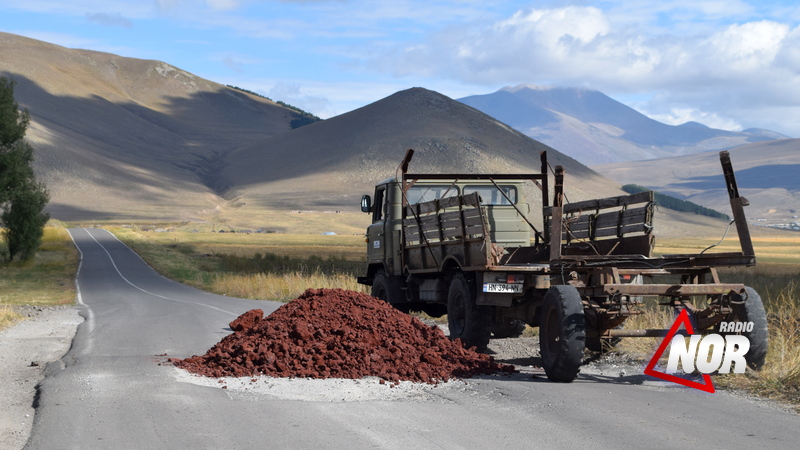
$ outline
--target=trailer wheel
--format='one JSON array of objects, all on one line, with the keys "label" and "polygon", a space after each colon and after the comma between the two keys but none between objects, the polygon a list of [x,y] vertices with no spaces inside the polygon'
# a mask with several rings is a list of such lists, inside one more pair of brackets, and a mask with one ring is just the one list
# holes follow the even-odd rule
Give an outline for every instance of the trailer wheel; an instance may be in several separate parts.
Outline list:
[{"label": "trailer wheel", "polygon": [[752,331],[740,333],[749,339],[750,343],[750,348],[744,357],[749,367],[756,370],[760,370],[764,364],[768,347],[768,324],[765,309],[760,295],[751,287],[745,287],[746,294],[746,298],[734,297],[733,312],[727,319],[728,321],[753,322],[753,327]]},{"label": "trailer wheel", "polygon": [[475,347],[479,350],[485,349],[488,344],[491,332],[491,310],[489,306],[477,306],[474,289],[463,274],[459,273],[453,277],[449,287],[447,308],[450,339],[460,338],[465,348]]},{"label": "trailer wheel", "polygon": [[546,294],[542,306],[542,319],[540,323],[540,350],[543,367],[549,379],[558,382],[572,382],[577,376],[582,362],[585,346],[585,319],[581,298],[576,288],[568,285],[551,286]]},{"label": "trailer wheel", "polygon": [[371,291],[371,295],[387,302],[400,311],[407,313],[409,312],[409,304],[405,301],[403,293],[396,278],[388,276],[383,270],[379,270],[374,276]]}]

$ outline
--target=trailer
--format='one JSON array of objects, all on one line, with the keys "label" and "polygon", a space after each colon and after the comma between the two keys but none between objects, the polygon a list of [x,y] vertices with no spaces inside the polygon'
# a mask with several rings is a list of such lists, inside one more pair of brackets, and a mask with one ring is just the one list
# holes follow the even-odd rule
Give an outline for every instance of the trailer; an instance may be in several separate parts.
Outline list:
[{"label": "trailer", "polygon": [[[541,363],[550,380],[571,383],[580,370],[585,350],[602,351],[623,337],[666,337],[667,329],[629,329],[622,326],[629,317],[643,313],[643,299],[654,298],[677,313],[687,309],[695,330],[716,330],[721,322],[754,322],[751,331],[743,331],[752,344],[745,358],[751,368],[760,369],[768,351],[766,314],[761,299],[753,289],[738,283],[721,283],[716,267],[755,266],[756,260],[743,208],[749,203],[739,193],[728,152],[719,153],[742,252],[683,254],[654,256],[653,215],[655,205],[653,191],[565,204],[563,166],[550,170],[545,151],[540,154],[541,172],[526,174],[417,174],[407,172],[414,151],[409,149],[395,176],[377,184],[373,196],[362,196],[362,211],[372,214],[372,223],[367,230],[367,273],[357,281],[370,286],[373,295],[404,311],[422,311],[436,317],[446,314],[451,338],[461,339],[466,347],[486,348],[491,337],[517,336],[525,324],[539,328]],[[528,219],[532,210],[525,197],[526,185],[541,190],[541,231]]]}]

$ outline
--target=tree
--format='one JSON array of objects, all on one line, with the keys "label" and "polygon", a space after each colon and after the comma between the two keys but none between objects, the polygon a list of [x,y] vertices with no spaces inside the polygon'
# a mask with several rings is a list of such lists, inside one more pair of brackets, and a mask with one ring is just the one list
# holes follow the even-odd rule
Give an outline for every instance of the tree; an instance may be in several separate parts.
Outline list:
[{"label": "tree", "polygon": [[44,227],[49,219],[49,214],[42,212],[50,197],[41,183],[33,182],[33,184],[22,189],[15,195],[4,210],[0,219],[6,229],[4,236],[8,247],[9,261],[13,260],[18,254],[20,259],[24,261],[32,258],[41,243]]},{"label": "tree", "polygon": [[36,181],[32,165],[33,161],[33,147],[23,139],[30,119],[28,111],[20,111],[14,97],[14,81],[0,76],[0,210],[0,225],[5,229],[3,236],[8,246],[9,262],[17,255],[24,261],[32,258],[41,241],[44,226],[50,216],[42,211],[50,198],[43,184]]}]

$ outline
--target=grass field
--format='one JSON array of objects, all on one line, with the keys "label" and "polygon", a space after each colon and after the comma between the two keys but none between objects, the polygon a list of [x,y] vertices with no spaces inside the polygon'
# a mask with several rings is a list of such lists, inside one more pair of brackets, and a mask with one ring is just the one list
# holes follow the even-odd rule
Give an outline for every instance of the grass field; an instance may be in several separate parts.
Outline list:
[{"label": "grass field", "polygon": [[342,235],[292,235],[284,234],[197,232],[191,231],[153,232],[121,227],[110,229],[114,234],[139,253],[158,271],[173,279],[214,293],[245,298],[286,301],[296,298],[307,288],[341,288],[364,291],[364,287],[355,283],[355,278],[365,267],[364,236]]},{"label": "grass field", "polygon": [[[42,244],[32,260],[25,262],[0,263],[0,328],[4,328],[22,318],[12,310],[14,305],[24,305],[47,306],[69,304],[75,301],[75,290],[74,279],[78,264],[78,254],[66,229],[56,224],[45,228]],[[6,250],[4,241],[0,240],[0,255]]]}]

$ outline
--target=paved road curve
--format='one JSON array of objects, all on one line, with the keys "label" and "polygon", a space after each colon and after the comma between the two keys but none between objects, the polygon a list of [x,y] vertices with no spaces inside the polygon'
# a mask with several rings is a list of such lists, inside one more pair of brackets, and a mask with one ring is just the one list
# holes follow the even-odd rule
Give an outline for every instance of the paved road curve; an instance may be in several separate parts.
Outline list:
[{"label": "paved road curve", "polygon": [[477,379],[458,389],[446,389],[423,400],[344,402],[283,400],[267,395],[242,395],[215,387],[205,387],[178,381],[175,367],[158,365],[162,353],[176,358],[202,353],[230,332],[226,324],[244,311],[257,307],[268,313],[280,304],[215,296],[170,281],[155,273],[133,252],[103,229],[70,229],[83,257],[79,280],[82,313],[85,318],[63,363],[51,365],[40,389],[33,431],[26,449],[295,448],[557,448],[679,448],[706,446],[710,448],[796,448],[799,416],[725,394],[708,394],[660,382],[638,375],[620,379],[581,375],[573,384],[557,384],[523,375]]}]

